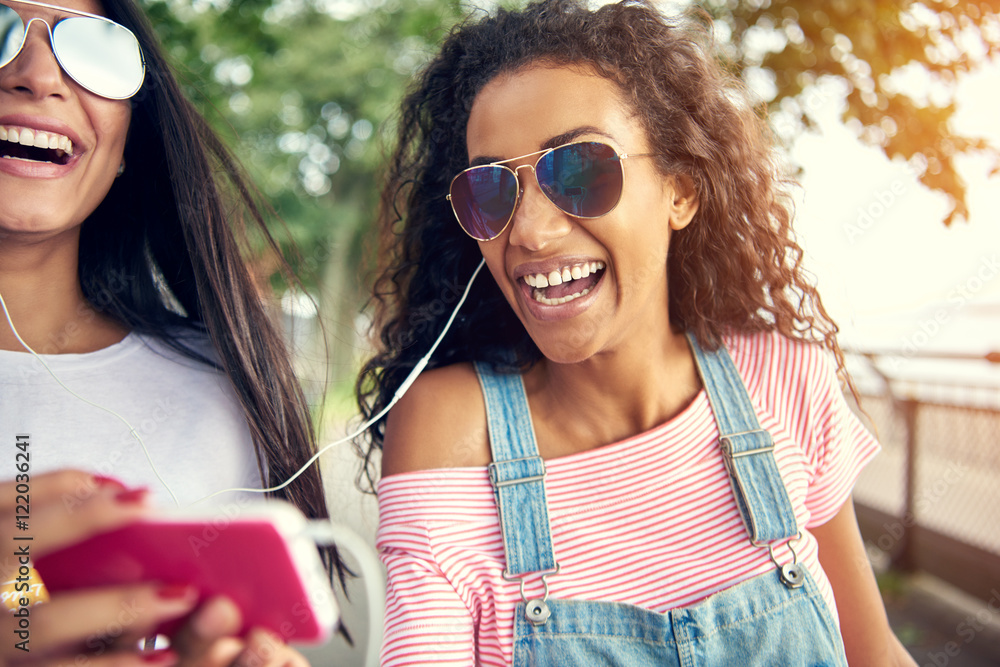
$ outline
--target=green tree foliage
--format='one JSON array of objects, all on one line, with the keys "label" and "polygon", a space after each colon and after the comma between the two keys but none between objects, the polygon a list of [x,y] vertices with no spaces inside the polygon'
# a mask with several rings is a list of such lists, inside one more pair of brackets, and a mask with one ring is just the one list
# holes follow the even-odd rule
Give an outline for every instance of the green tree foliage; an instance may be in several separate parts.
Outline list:
[{"label": "green tree foliage", "polygon": [[[375,216],[380,169],[392,137],[392,119],[409,79],[432,54],[436,44],[463,13],[456,3],[440,0],[315,0],[145,0],[144,5],[181,75],[189,95],[229,142],[285,225],[277,234],[297,250],[291,255],[294,269],[307,288],[320,292],[334,382],[354,376],[354,320],[364,297],[364,272],[372,266],[372,248],[365,233]],[[257,270],[267,276],[273,268],[264,254]]]},{"label": "green tree foliage", "polygon": [[[436,38],[454,23],[460,12],[455,4],[438,0],[390,0],[386,2],[283,0],[145,0],[144,4],[186,84],[189,95],[231,144],[288,225],[292,236],[308,256],[340,227],[362,228],[368,224],[376,194],[375,182],[385,147],[379,141],[411,75],[432,52]],[[305,268],[321,268],[324,261],[318,259]]]}]

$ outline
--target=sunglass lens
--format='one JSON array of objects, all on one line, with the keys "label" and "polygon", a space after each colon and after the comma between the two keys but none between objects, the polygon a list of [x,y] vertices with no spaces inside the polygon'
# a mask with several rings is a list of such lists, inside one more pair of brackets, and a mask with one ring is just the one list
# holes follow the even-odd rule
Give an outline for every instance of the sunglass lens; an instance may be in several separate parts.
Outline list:
[{"label": "sunglass lens", "polygon": [[132,32],[115,23],[86,17],[74,17],[65,19],[57,23],[53,32],[54,49],[61,65],[80,85],[99,95],[114,99],[125,99],[135,94],[141,86],[144,76],[144,65],[138,43]]},{"label": "sunglass lens", "polygon": [[471,236],[480,240],[489,240],[499,235],[509,221],[515,207],[517,198],[517,180],[513,172],[500,166],[490,165],[471,169],[461,173],[456,177],[451,186],[451,200],[457,219],[465,231]]},{"label": "sunglass lens", "polygon": [[0,67],[9,63],[17,54],[22,44],[24,33],[24,25],[19,15],[12,8],[0,4]]},{"label": "sunglass lens", "polygon": [[619,156],[611,146],[598,142],[582,142],[561,147],[543,155],[536,166],[537,179],[544,193],[558,208],[575,217],[592,218],[603,216],[615,208],[622,194],[623,172]]}]

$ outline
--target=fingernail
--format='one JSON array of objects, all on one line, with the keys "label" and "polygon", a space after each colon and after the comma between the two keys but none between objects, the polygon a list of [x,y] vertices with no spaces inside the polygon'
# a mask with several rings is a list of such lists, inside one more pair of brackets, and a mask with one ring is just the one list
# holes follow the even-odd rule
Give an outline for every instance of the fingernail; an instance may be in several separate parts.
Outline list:
[{"label": "fingernail", "polygon": [[169,665],[174,664],[178,661],[178,657],[176,653],[169,649],[163,649],[150,652],[145,652],[140,655],[144,663],[156,665]]},{"label": "fingernail", "polygon": [[109,487],[116,487],[119,489],[124,491],[127,487],[122,482],[115,478],[109,476],[99,475],[93,475],[92,478],[94,484],[100,488]]},{"label": "fingernail", "polygon": [[159,598],[166,600],[179,600],[188,597],[192,597],[196,592],[195,588],[191,586],[182,584],[169,584],[159,588],[156,593]]},{"label": "fingernail", "polygon": [[142,488],[133,489],[116,494],[115,501],[122,504],[137,504],[143,502],[149,493],[149,488],[142,487]]}]

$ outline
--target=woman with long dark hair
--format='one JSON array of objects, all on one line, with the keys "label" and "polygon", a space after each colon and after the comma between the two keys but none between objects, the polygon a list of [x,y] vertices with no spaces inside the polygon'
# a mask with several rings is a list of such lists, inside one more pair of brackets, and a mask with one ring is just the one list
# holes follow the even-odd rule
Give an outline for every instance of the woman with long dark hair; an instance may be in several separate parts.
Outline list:
[{"label": "woman with long dark hair", "polygon": [[[56,5],[18,0],[0,0],[0,293],[10,314],[0,326],[0,418],[6,438],[30,433],[33,476],[67,466],[91,471],[44,476],[34,506],[41,543],[51,545],[134,517],[142,505],[188,505],[220,489],[281,484],[315,452],[308,407],[290,365],[285,345],[245,264],[247,225],[276,250],[255,192],[232,156],[182,93],[143,14],[131,0],[62,0]],[[98,637],[109,621],[96,611],[81,623],[64,622],[71,608],[63,596],[38,609],[32,656],[47,656],[47,637],[67,641],[68,635],[41,630],[56,628],[84,639],[82,624]],[[327,517],[321,477],[314,466],[276,496],[294,503],[309,517]],[[190,591],[167,590],[158,598],[151,583],[146,597],[168,601],[173,613],[194,603]],[[77,512],[73,530],[65,534],[53,529],[60,511]],[[128,634],[155,627],[155,609],[134,622]],[[333,548],[326,552],[326,564],[343,577],[342,564]],[[131,647],[116,641],[121,652],[102,651],[105,658],[128,656]],[[80,654],[96,660],[99,654],[90,646]],[[211,618],[198,627],[211,635]]]},{"label": "woman with long dark hair", "polygon": [[368,461],[381,450],[379,547],[390,574],[382,664],[791,665],[912,664],[889,628],[858,530],[850,497],[853,482],[878,445],[848,409],[835,375],[843,366],[833,324],[803,269],[791,228],[791,208],[766,129],[740,84],[721,69],[703,22],[665,19],[649,2],[622,2],[592,10],[574,0],[555,0],[497,12],[454,29],[404,100],[396,148],[383,198],[381,271],[374,293],[379,350],[358,379],[358,402],[367,416],[384,409],[442,329],[457,296],[481,261],[487,266],[424,373],[367,438]]}]

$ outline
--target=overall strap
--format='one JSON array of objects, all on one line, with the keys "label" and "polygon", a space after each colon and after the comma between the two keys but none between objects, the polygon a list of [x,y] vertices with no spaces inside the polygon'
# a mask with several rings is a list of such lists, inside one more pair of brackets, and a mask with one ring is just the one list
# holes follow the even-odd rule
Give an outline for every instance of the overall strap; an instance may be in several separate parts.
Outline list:
[{"label": "overall strap", "polygon": [[522,378],[519,373],[498,373],[489,364],[475,363],[486,405],[490,443],[493,461],[488,467],[497,504],[506,560],[505,578],[521,580],[522,598],[524,594],[523,574],[541,572],[543,576],[558,570],[553,549],[544,480],[546,473],[544,461],[539,455]]},{"label": "overall strap", "polygon": [[798,533],[796,518],[773,453],[774,447],[770,434],[761,428],[752,403],[734,363],[723,345],[714,351],[704,351],[690,332],[688,338],[718,428],[722,453],[739,510],[751,542],[756,546],[769,546],[771,542],[795,537]]}]

